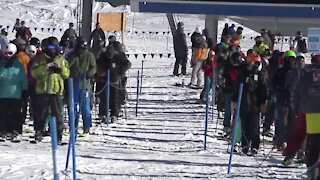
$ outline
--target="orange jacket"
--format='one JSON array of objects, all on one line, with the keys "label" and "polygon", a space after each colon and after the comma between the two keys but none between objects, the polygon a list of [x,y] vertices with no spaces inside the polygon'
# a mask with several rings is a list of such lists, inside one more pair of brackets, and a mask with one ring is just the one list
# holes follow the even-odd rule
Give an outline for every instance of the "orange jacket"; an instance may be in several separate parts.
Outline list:
[{"label": "orange jacket", "polygon": [[197,49],[196,49],[194,61],[196,62],[199,61],[203,61],[207,59],[208,58],[209,48],[199,48]]},{"label": "orange jacket", "polygon": [[19,60],[19,62],[23,65],[26,75],[27,73],[28,65],[30,61],[30,57],[24,52],[22,52],[24,51],[20,52],[16,55],[18,60]]}]

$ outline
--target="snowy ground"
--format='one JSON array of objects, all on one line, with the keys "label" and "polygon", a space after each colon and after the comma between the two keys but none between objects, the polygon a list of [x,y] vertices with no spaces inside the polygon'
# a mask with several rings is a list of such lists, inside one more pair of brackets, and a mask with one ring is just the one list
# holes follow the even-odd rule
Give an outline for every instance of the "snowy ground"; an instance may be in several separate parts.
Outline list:
[{"label": "snowy ground", "polygon": [[[187,88],[180,88],[172,85],[178,82],[182,82],[181,78],[168,77],[172,74],[174,61],[173,57],[169,58],[165,54],[162,59],[157,55],[153,59],[149,54],[146,58],[142,93],[140,101],[138,117],[135,117],[135,102],[136,82],[135,78],[137,71],[141,66],[142,54],[137,59],[130,55],[130,59],[133,63],[133,67],[130,71],[129,98],[127,106],[128,118],[107,127],[94,123],[93,131],[99,135],[92,135],[87,138],[79,139],[77,146],[77,174],[79,179],[202,179],[302,179],[299,175],[306,171],[306,168],[284,168],[280,165],[283,158],[280,153],[273,150],[260,167],[259,164],[265,159],[264,155],[270,152],[271,145],[261,145],[262,150],[257,158],[234,155],[232,175],[227,175],[228,153],[228,142],[221,139],[218,135],[222,128],[222,119],[218,120],[218,126],[216,130],[216,112],[213,121],[210,114],[208,149],[203,149],[204,132],[205,106],[197,103],[200,91]],[[0,179],[20,180],[25,179],[35,180],[44,179],[52,179],[52,166],[50,142],[49,138],[45,139],[44,143],[34,145],[28,142],[29,134],[25,133],[23,142],[19,144],[13,144],[8,142],[0,144]],[[15,18],[20,17],[25,20],[30,27],[47,28],[66,28],[70,21],[75,22],[75,16],[76,0],[0,0],[0,21],[3,26],[13,25]],[[134,31],[168,31],[169,29],[165,14],[145,14],[129,13],[128,28],[131,33],[127,34],[128,40],[127,48],[128,54],[142,53],[172,53],[172,36],[166,35],[135,34]],[[204,16],[198,15],[185,15],[174,17],[186,23],[186,32],[192,32],[196,26],[204,27]],[[106,4],[94,3],[94,12],[128,10],[122,7],[115,9]],[[60,171],[64,170],[67,146],[59,147],[58,155]],[[50,35],[61,36],[61,32],[42,32],[38,30],[33,34],[39,37],[45,37]],[[252,39],[248,38],[243,42],[244,49],[250,48],[253,44]],[[244,34],[248,37],[258,34],[246,28]],[[220,31],[226,21],[218,23]],[[189,77],[185,77],[185,82],[189,83]],[[62,179],[67,177],[61,173]],[[63,137],[66,142],[68,137]]]}]

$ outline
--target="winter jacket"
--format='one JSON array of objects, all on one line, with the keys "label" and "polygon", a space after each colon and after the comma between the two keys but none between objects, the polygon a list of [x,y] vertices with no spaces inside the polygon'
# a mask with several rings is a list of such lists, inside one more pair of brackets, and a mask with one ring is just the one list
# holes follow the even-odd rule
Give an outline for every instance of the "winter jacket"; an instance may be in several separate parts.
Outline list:
[{"label": "winter jacket", "polygon": [[269,34],[264,34],[262,35],[263,39],[263,43],[269,47],[272,47],[272,42],[269,36],[267,35]]},{"label": "winter jacket", "polygon": [[[214,72],[212,71],[216,70],[217,66],[217,62],[215,61],[210,60],[212,59],[207,59],[203,64],[202,68],[204,72],[204,76],[207,77],[208,77],[212,78],[214,74]],[[218,73],[215,73],[215,77],[216,75]]]},{"label": "winter jacket", "polygon": [[27,89],[27,78],[25,73],[23,67],[19,61],[15,58],[12,60],[12,64],[7,67],[4,67],[8,64],[7,63],[3,56],[0,61],[0,90],[1,88],[0,94],[0,98],[21,99],[22,93],[22,91]]},{"label": "winter jacket", "polygon": [[107,80],[107,73],[109,69],[110,71],[110,82],[112,83],[116,83],[120,82],[121,77],[123,77],[128,69],[131,67],[131,64],[129,60],[128,60],[123,52],[119,52],[112,58],[108,58],[104,55],[101,56],[97,61],[97,82],[105,83]]},{"label": "winter jacket", "polygon": [[199,47],[199,42],[197,42],[197,37],[201,36],[201,34],[196,32],[193,32],[192,36],[191,34],[191,38],[192,48],[196,48]]},{"label": "winter jacket", "polygon": [[[80,87],[84,86],[87,90],[91,89],[91,86],[90,79],[92,79],[96,73],[96,69],[97,67],[95,58],[93,54],[87,50],[86,50],[82,52],[77,52],[75,49],[74,51],[67,55],[66,54],[66,58],[69,64],[70,70],[70,77],[74,79],[74,85],[77,85],[77,83],[80,79]],[[85,78],[86,80],[87,78],[86,85],[82,85]]]},{"label": "winter jacket", "polygon": [[197,61],[205,61],[208,57],[209,49],[207,48],[200,48],[196,49],[194,60],[196,64]]},{"label": "winter jacket", "polygon": [[260,105],[265,104],[267,101],[268,96],[267,95],[267,91],[265,79],[266,79],[265,74],[260,71],[256,69],[249,70],[248,68],[248,64],[244,64],[239,68],[241,68],[239,77],[238,78],[236,85],[235,84],[236,89],[233,94],[232,101],[238,101],[240,83],[243,83],[243,91],[242,96],[241,107],[240,111],[243,113],[259,113],[260,111]]},{"label": "winter jacket", "polygon": [[175,57],[178,58],[186,58],[188,54],[188,49],[186,40],[186,36],[185,33],[177,31],[174,36],[173,39],[174,45]]},{"label": "winter jacket", "polygon": [[36,84],[36,80],[32,75],[32,67],[34,63],[34,61],[37,57],[37,56],[41,56],[39,55],[43,54],[41,50],[38,49],[37,52],[36,56],[32,58],[30,60],[27,68],[27,72],[28,86],[28,90],[30,93],[34,91],[35,91]]},{"label": "winter jacket", "polygon": [[63,35],[61,39],[67,39],[74,40],[77,36],[77,34],[75,30],[71,28],[70,28],[66,30]]},{"label": "winter jacket", "polygon": [[267,45],[263,43],[262,42],[259,46],[255,45],[253,46],[253,50],[259,54],[260,55],[264,55],[267,49],[269,49],[268,45]]},{"label": "winter jacket", "polygon": [[22,51],[20,52],[18,52],[16,56],[17,56],[18,59],[23,66],[26,74],[27,74],[28,69],[28,65],[30,61],[30,57],[29,56],[26,52]]},{"label": "winter jacket", "polygon": [[7,45],[9,42],[7,36],[1,35],[0,36],[0,49],[3,53],[6,49]]},{"label": "winter jacket", "polygon": [[223,66],[223,71],[222,76],[224,80],[223,91],[226,93],[233,93],[236,88],[235,86],[237,82],[239,75],[240,71],[239,67],[231,65],[230,60],[225,60],[227,61],[222,62],[221,66]]},{"label": "winter jacket", "polygon": [[[64,80],[66,79],[70,76],[70,72],[68,62],[65,60],[63,56],[59,55],[53,59],[48,56],[45,54],[40,54],[42,55],[36,56],[33,66],[32,64],[32,75],[36,80],[36,94],[50,94],[63,95],[65,86],[64,84]],[[61,70],[59,71],[52,69],[47,69],[46,66],[49,63],[53,63],[51,62],[55,62],[61,65]]]},{"label": "winter jacket", "polygon": [[31,37],[32,37],[32,32],[31,34],[30,28],[24,27],[20,27],[17,29],[16,38],[20,38],[26,40],[28,42]]},{"label": "winter jacket", "polygon": [[90,41],[93,40],[93,42],[92,47],[95,48],[100,48],[102,47],[101,43],[103,43],[104,46],[105,42],[105,38],[106,39],[104,31],[100,28],[101,29],[96,29],[91,33],[90,37]]}]

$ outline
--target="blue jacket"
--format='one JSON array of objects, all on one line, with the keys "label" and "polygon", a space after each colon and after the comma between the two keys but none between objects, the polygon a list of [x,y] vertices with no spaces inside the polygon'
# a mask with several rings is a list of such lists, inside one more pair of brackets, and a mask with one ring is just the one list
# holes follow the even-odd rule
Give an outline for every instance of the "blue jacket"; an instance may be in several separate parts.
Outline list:
[{"label": "blue jacket", "polygon": [[16,59],[14,59],[11,65],[7,67],[5,67],[6,62],[2,57],[0,60],[0,98],[21,99],[22,93],[22,91],[27,89],[27,79],[25,71],[21,63]]}]

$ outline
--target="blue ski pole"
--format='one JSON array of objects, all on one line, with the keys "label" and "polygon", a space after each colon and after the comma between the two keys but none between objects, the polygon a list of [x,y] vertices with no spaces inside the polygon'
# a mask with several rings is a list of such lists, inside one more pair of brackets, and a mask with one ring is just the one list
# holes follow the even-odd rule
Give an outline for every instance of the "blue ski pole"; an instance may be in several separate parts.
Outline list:
[{"label": "blue ski pole", "polygon": [[137,85],[136,100],[136,118],[138,114],[138,110],[139,98],[139,86],[140,82],[139,84],[139,79],[140,73],[138,69],[137,76]]},{"label": "blue ski pole", "polygon": [[110,106],[110,70],[108,70],[107,75],[107,83],[106,98],[107,102],[106,103],[106,109],[107,107],[106,111],[107,111],[106,113],[107,117],[106,121],[107,125],[107,127],[110,121],[110,112],[109,114],[110,110],[109,112]]},{"label": "blue ski pole", "polygon": [[52,151],[53,164],[54,180],[59,180],[59,174],[57,164],[57,151],[58,147],[57,140],[57,131],[56,118],[54,117],[53,116],[50,120],[50,129],[51,135]]},{"label": "blue ski pole", "polygon": [[210,81],[209,77],[207,77],[206,82],[206,107],[205,122],[205,132],[204,136],[205,134],[204,143],[204,148],[206,151],[207,145],[207,138],[208,124],[208,120],[209,104],[209,97],[210,85]]},{"label": "blue ski pole", "polygon": [[233,132],[232,135],[232,144],[230,154],[228,168],[228,174],[230,174],[231,168],[231,166],[233,154],[235,142],[235,138],[236,134],[235,132],[237,128],[237,124],[239,120],[240,113],[240,109],[242,97],[243,89],[243,83],[240,84],[237,106],[236,114],[235,119],[234,126],[232,132]]}]

